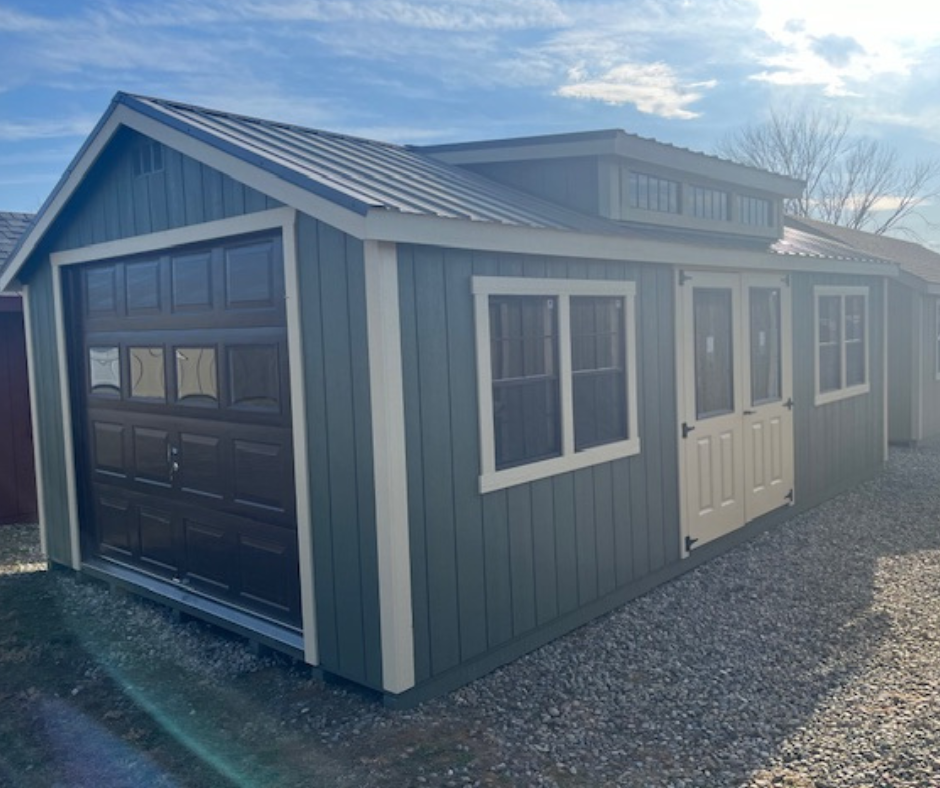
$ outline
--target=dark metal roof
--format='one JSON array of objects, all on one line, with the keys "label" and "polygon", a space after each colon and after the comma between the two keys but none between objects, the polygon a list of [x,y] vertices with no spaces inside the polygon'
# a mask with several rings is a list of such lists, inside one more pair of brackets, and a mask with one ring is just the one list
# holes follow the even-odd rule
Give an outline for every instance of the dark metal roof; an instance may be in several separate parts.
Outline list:
[{"label": "dark metal roof", "polygon": [[11,212],[0,212],[0,271],[2,271],[8,258],[32,220],[34,215],[29,213]]},{"label": "dark metal roof", "polygon": [[919,244],[888,236],[875,234],[805,218],[787,217],[787,222],[795,231],[812,232],[833,242],[837,242],[855,249],[857,253],[866,254],[896,263],[902,270],[917,277],[930,284],[940,284],[940,255]]},{"label": "dark metal roof", "polygon": [[516,191],[485,178],[397,145],[222,112],[164,100],[118,93],[116,101],[145,114],[362,215],[375,208],[409,214],[461,219],[510,225],[601,232],[617,232],[610,222],[589,217]]}]

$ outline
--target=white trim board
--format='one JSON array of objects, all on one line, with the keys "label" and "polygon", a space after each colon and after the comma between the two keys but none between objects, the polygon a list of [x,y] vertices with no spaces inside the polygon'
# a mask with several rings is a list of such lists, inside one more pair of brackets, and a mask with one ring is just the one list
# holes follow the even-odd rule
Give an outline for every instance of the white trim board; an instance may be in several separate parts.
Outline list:
[{"label": "white trim board", "polygon": [[413,616],[412,603],[406,446],[397,255],[397,248],[392,244],[367,241],[364,245],[364,259],[374,474],[383,688],[390,693],[400,693],[415,686]]},{"label": "white trim board", "polygon": [[22,298],[25,341],[26,345],[30,411],[38,514],[40,533],[40,545],[42,554],[48,559],[48,541],[44,477],[41,450],[42,428],[39,421],[38,408],[38,382],[36,378],[32,317],[29,287],[24,285],[22,291]]},{"label": "white trim board", "polygon": [[281,209],[275,213],[284,218],[282,226],[282,238],[290,383],[295,499],[297,518],[298,549],[302,623],[305,661],[312,665],[319,665],[319,637],[316,612],[316,605],[312,508],[309,483],[310,478],[308,442],[304,353],[303,348],[302,315],[299,286],[299,257],[297,247],[297,212],[290,209]]}]

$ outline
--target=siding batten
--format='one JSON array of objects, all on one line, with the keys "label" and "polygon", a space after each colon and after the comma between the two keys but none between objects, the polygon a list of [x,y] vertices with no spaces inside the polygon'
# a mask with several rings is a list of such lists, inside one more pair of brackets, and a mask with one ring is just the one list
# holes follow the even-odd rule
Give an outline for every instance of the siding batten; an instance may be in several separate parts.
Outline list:
[{"label": "siding batten", "polygon": [[370,387],[372,415],[377,544],[380,603],[383,687],[387,692],[400,693],[415,686],[415,668],[408,509],[408,499],[398,280],[397,248],[395,244],[367,241],[364,245],[364,252]]}]

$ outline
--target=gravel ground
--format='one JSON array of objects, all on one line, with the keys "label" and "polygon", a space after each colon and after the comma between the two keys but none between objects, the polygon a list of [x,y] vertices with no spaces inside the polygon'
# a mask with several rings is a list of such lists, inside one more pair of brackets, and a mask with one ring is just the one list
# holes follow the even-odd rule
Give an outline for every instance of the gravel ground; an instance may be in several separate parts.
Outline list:
[{"label": "gravel ground", "polygon": [[[269,714],[252,707],[252,717],[276,731],[279,756],[306,742],[319,748],[322,770],[314,783],[307,774],[280,772],[267,785],[591,786],[698,787],[751,786],[909,788],[940,787],[940,444],[894,452],[885,474],[460,690],[409,711],[391,712],[369,697],[312,679],[280,658],[255,656],[243,643],[196,624],[176,625],[163,610],[59,575],[54,578],[67,614],[85,622],[123,620],[122,637],[105,640],[106,627],[87,629],[102,670],[131,677],[157,655],[175,665],[188,682],[181,701],[194,715],[201,698],[230,697],[233,686],[263,679]],[[231,746],[249,747],[253,735],[233,739]],[[239,755],[215,751],[215,763]],[[15,531],[0,529],[0,542]]]}]

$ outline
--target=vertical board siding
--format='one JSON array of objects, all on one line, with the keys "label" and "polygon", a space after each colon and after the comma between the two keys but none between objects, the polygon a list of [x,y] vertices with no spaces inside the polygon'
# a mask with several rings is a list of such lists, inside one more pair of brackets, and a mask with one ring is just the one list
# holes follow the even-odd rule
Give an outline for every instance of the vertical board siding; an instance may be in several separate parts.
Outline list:
[{"label": "vertical board siding", "polygon": [[[918,440],[927,440],[940,435],[940,381],[937,377],[938,373],[937,360],[937,332],[936,313],[937,297],[915,293],[912,298],[920,299],[922,304],[919,312],[922,316],[919,329],[922,333],[921,347],[922,351],[920,359],[913,360],[910,376],[910,390],[913,394],[912,407],[917,406],[922,410],[921,434],[914,437]],[[920,391],[917,390],[918,372],[921,377]]]},{"label": "vertical board siding", "polygon": [[[668,268],[527,256],[400,246],[399,261],[416,664],[418,683],[532,633],[680,558],[675,446],[657,444],[676,435],[672,274]],[[637,306],[640,455],[481,495],[474,322],[471,283],[472,275],[637,280]]]},{"label": "vertical board siding", "polygon": [[33,464],[33,447],[31,435],[28,380],[23,314],[17,311],[0,311],[0,523],[34,521],[37,513],[36,491]]},{"label": "vertical board siding", "polygon": [[298,223],[299,280],[307,394],[310,485],[313,526],[314,574],[322,668],[371,687],[381,687],[381,645],[378,592],[374,487],[365,302],[364,262],[362,244],[329,226],[301,214]]},{"label": "vertical board siding", "polygon": [[600,190],[598,171],[595,157],[574,157],[559,159],[542,159],[522,161],[463,165],[465,169],[472,170],[491,179],[511,186],[517,189],[588,214],[600,214],[599,201]]},{"label": "vertical board siding", "polygon": [[[816,505],[851,486],[875,475],[883,466],[884,394],[883,352],[884,348],[883,294],[884,280],[871,278],[828,275],[796,274],[792,277],[793,331],[793,358],[795,481],[798,508],[802,510]],[[818,406],[814,404],[816,379],[815,362],[815,340],[814,289],[816,285],[868,286],[869,342],[868,353],[870,392]]]},{"label": "vertical board siding", "polygon": [[146,175],[134,176],[134,150],[145,137],[124,128],[117,134],[70,201],[68,209],[50,233],[50,251],[59,251],[207,222],[277,207],[280,203],[191,158],[169,148],[163,147],[164,169]]},{"label": "vertical board siding", "polygon": [[33,394],[36,410],[35,418],[39,426],[37,440],[39,452],[39,465],[35,472],[42,475],[43,507],[47,537],[47,557],[50,561],[71,567],[72,560],[67,473],[63,428],[64,420],[60,398],[58,348],[55,318],[52,268],[47,264],[31,272],[28,294],[30,313],[30,325],[25,328],[31,332],[32,359],[34,380],[43,381]]}]

